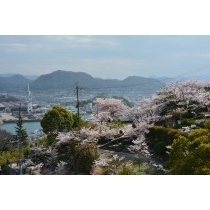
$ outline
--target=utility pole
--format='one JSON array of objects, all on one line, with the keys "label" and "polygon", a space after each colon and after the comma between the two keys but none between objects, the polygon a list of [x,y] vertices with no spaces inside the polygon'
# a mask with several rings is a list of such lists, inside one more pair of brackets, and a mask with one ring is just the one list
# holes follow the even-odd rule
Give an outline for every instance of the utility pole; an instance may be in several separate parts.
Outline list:
[{"label": "utility pole", "polygon": [[98,117],[98,101],[97,103],[97,119]]},{"label": "utility pole", "polygon": [[[22,136],[21,131],[18,137],[18,149],[20,153],[21,144],[22,140]],[[19,163],[20,165],[19,164],[20,175],[22,175],[22,159],[20,159]],[[20,101],[19,112],[19,123],[21,119],[21,103]]]},{"label": "utility pole", "polygon": [[80,89],[77,82],[75,89],[76,91],[76,100],[77,98],[76,106],[77,110],[78,122],[78,127],[80,130],[80,117],[79,104],[79,91]]}]

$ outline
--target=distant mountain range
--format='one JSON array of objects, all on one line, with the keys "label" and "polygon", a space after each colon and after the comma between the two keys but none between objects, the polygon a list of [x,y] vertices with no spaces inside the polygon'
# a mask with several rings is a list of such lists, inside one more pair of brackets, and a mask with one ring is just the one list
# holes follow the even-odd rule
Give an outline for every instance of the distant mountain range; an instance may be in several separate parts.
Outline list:
[{"label": "distant mountain range", "polygon": [[32,90],[55,90],[68,89],[74,87],[75,87],[76,83],[78,83],[82,88],[87,89],[95,90],[102,89],[121,89],[119,90],[125,89],[130,91],[135,89],[136,90],[142,90],[147,93],[153,93],[161,88],[164,84],[158,80],[157,79],[141,77],[136,76],[128,77],[127,78],[123,80],[111,79],[105,79],[95,78],[88,74],[83,72],[79,72],[65,71],[59,70],[49,74],[43,75],[38,78],[33,82],[32,82],[30,86]]},{"label": "distant mountain range", "polygon": [[171,78],[169,77],[162,77],[152,76],[149,78],[154,78],[165,84],[168,84],[176,82],[180,82],[188,80],[190,78],[178,77]]},{"label": "distant mountain range", "polygon": [[[0,74],[0,92],[8,92],[27,91],[27,83],[30,83],[30,87],[32,91],[48,91],[65,90],[72,89],[78,83],[83,89],[94,91],[98,90],[102,90],[101,93],[105,90],[109,91],[113,90],[126,91],[136,91],[147,94],[151,94],[157,91],[166,84],[172,83],[178,81],[184,81],[188,79],[183,77],[177,77],[173,78],[152,76],[148,78],[137,76],[130,76],[123,80],[111,79],[107,79],[95,78],[88,74],[83,72],[76,72],[68,71],[58,70],[51,73],[44,75],[39,76],[31,75],[9,74]],[[205,81],[210,82],[210,76],[201,75],[192,77],[194,79],[200,79]]]},{"label": "distant mountain range", "polygon": [[152,76],[149,78],[153,78],[158,80],[165,84],[168,84],[176,82],[180,82],[185,81],[191,79],[200,80],[204,82],[210,83],[210,74],[206,74],[204,75],[192,75],[189,77],[172,77],[174,78],[166,77],[162,77]]},{"label": "distant mountain range", "polygon": [[28,79],[23,76],[18,74],[15,75],[11,74],[13,75],[5,76],[1,76],[0,74],[0,91],[2,92],[6,92],[17,91],[15,92],[21,91],[26,88],[27,88],[27,83],[29,83],[32,81]]},{"label": "distant mountain range", "polygon": [[[32,81],[36,80],[39,76],[35,75],[21,75],[24,77],[27,79],[28,79]],[[9,73],[7,74],[0,74],[0,77],[11,77],[18,74],[13,74]]]},{"label": "distant mountain range", "polygon": [[78,83],[83,89],[94,91],[102,89],[105,90],[119,89],[119,91],[139,91],[147,94],[151,94],[155,92],[165,85],[158,80],[153,78],[148,78],[136,76],[130,76],[123,80],[111,79],[105,79],[95,78],[88,74],[83,72],[76,72],[68,71],[58,70],[51,73],[44,75],[39,76],[38,78],[33,81],[21,75],[0,75],[0,90],[4,92],[8,91],[8,90],[12,91],[21,90],[27,91],[27,83],[30,83],[30,87],[32,91],[48,91],[67,90],[73,87]]}]

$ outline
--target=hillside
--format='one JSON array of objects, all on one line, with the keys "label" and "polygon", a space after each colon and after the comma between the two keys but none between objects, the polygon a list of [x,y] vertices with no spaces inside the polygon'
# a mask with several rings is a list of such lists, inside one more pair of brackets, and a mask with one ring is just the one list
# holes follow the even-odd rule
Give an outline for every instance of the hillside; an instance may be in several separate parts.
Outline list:
[{"label": "hillside", "polygon": [[53,90],[68,89],[74,87],[77,83],[81,86],[85,88],[96,89],[105,88],[103,89],[110,88],[125,89],[130,91],[135,89],[136,90],[143,90],[147,92],[154,92],[160,89],[163,85],[164,84],[155,79],[151,78],[147,78],[134,76],[126,78],[125,80],[109,79],[105,79],[95,78],[88,74],[87,73],[79,72],[63,71],[59,70],[49,74],[43,75],[41,76],[33,82],[30,86],[32,90]]},{"label": "hillside", "polygon": [[10,92],[14,91],[23,90],[27,89],[27,83],[31,82],[31,80],[27,79],[23,76],[18,74],[14,74],[16,75],[6,76],[8,77],[3,76],[0,76],[0,88],[1,92]]},{"label": "hillside", "polygon": [[88,74],[83,72],[77,72],[58,70],[51,73],[44,75],[39,76],[36,80],[33,81],[23,76],[18,74],[14,75],[0,75],[0,88],[1,92],[16,93],[19,91],[26,92],[27,90],[27,83],[30,83],[30,88],[33,93],[33,91],[42,92],[67,91],[73,90],[77,83],[85,90],[87,94],[100,95],[109,95],[110,93],[119,96],[132,96],[134,99],[138,93],[138,97],[146,97],[154,93],[164,86],[164,83],[160,82],[158,79],[141,77],[137,76],[130,76],[123,80],[111,79],[107,79],[95,78]]},{"label": "hillside", "polygon": [[91,76],[85,73],[79,72],[71,72],[58,70],[49,74],[43,75],[42,75],[38,78],[31,84],[31,88],[37,90],[49,90],[64,89],[75,86],[77,82],[84,85],[84,86],[87,85],[91,84],[94,85],[95,83],[95,79]]}]

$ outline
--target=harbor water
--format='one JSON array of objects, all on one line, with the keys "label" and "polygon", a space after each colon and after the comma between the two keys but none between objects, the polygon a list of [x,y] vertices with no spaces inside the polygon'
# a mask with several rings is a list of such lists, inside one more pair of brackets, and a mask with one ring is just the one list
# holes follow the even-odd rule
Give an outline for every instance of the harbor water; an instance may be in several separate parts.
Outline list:
[{"label": "harbor water", "polygon": [[[34,121],[36,122],[32,121],[34,122],[24,122],[23,125],[24,129],[26,129],[27,134],[30,135],[39,130],[42,129],[41,124],[40,126],[40,121]],[[9,123],[5,123],[1,125],[0,124],[0,128],[1,130],[5,130],[10,133],[15,134],[15,130],[16,124],[15,122],[11,122]],[[90,116],[90,114],[85,114],[81,115],[81,117],[83,120],[88,120],[88,119]]]},{"label": "harbor water", "polygon": [[[42,129],[42,128],[39,121],[35,121],[37,122],[24,122],[23,125],[24,129],[26,129],[27,134],[30,135],[37,130]],[[6,130],[6,131],[11,133],[14,134],[15,134],[15,131],[16,123],[5,123],[1,125],[0,124],[0,129],[2,130]]]}]

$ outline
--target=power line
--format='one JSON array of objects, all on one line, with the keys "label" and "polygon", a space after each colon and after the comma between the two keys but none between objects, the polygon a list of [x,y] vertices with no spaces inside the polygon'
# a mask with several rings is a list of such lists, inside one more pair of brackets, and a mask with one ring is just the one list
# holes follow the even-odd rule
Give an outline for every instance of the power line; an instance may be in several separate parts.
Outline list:
[{"label": "power line", "polygon": [[189,75],[194,73],[199,72],[208,68],[210,68],[210,63],[209,65],[201,67],[191,71],[189,71],[183,74],[177,76],[177,77],[182,76]]},{"label": "power line", "polygon": [[[192,75],[193,73],[200,72],[209,68],[210,68],[210,64],[206,65],[208,66],[203,66],[199,68],[186,72],[182,74],[180,74],[172,78],[170,79],[174,79],[173,78],[177,80],[174,80],[174,82],[179,82],[181,77],[188,76]],[[160,80],[164,82],[164,80],[165,79]],[[165,80],[166,81],[167,81],[167,77]]]},{"label": "power line", "polygon": [[[112,86],[96,87],[84,87],[84,89],[89,90],[97,90],[112,89],[126,88],[131,87],[139,87],[143,86],[147,84],[154,84],[154,81],[148,82],[144,81],[146,82],[142,82],[138,84],[123,85],[121,86]],[[154,88],[150,87],[152,88],[143,88],[143,90],[151,90]],[[157,79],[160,83],[162,81],[160,81]]]},{"label": "power line", "polygon": [[[85,91],[97,91],[111,89],[129,88],[134,87],[134,90],[131,91],[133,91],[138,88],[142,91],[150,91],[154,89],[152,86],[147,86],[147,88],[145,88],[145,84],[146,85],[154,84],[154,81],[141,81],[139,82],[141,83],[137,84],[122,85],[116,86],[117,85],[111,86],[97,87],[97,85],[95,85],[91,87],[83,86],[83,89],[85,89]],[[210,65],[207,65],[191,71],[186,72],[175,77],[176,80],[176,78],[178,79],[173,82],[179,81],[179,77],[181,77],[192,74],[193,73],[202,71],[206,69],[210,68]],[[78,86],[78,83],[75,88],[77,97],[77,102],[76,106],[78,115],[79,118],[79,90],[81,90],[81,87]],[[165,85],[167,84],[164,84],[164,80],[166,81],[169,79],[174,79],[172,78],[168,78],[159,80],[157,77],[157,79],[154,79],[163,83],[163,85]]]}]

